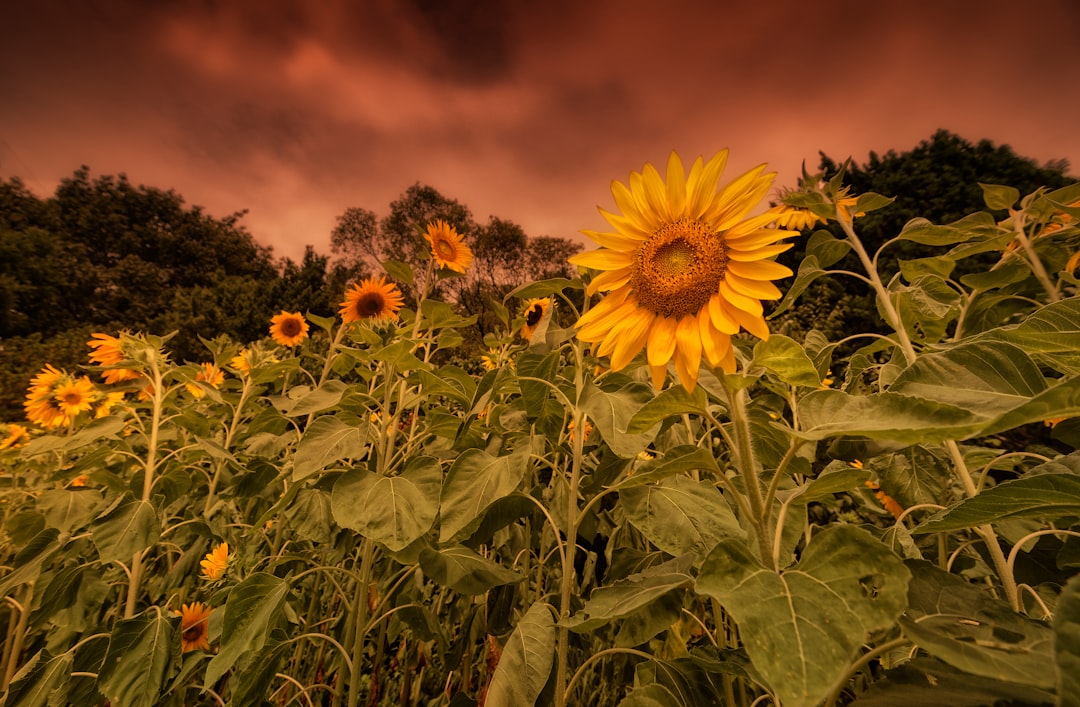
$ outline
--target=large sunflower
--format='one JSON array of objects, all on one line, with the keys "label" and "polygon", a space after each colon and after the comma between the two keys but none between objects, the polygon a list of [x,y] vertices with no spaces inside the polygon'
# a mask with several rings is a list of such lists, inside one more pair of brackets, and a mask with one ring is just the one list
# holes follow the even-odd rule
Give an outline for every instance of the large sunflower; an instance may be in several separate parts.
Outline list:
[{"label": "large sunflower", "polygon": [[200,602],[194,602],[190,604],[182,604],[181,621],[181,640],[183,652],[199,649],[208,651],[210,647],[208,639],[208,620],[212,610]]},{"label": "large sunflower", "polygon": [[[103,333],[92,333],[92,339],[86,344],[93,349],[90,355],[91,362],[101,366],[113,366],[120,363],[126,358],[122,350],[120,339]],[[135,370],[123,368],[113,368],[101,372],[107,385],[140,378],[141,374]]]},{"label": "large sunflower", "polygon": [[275,342],[282,346],[290,347],[300,343],[308,337],[309,325],[299,312],[293,313],[283,311],[271,319],[270,335]]},{"label": "large sunflower", "polygon": [[384,276],[378,279],[370,278],[353,285],[346,293],[339,312],[344,323],[348,323],[364,319],[394,319],[404,303],[402,294],[393,283],[387,283]]},{"label": "large sunflower", "polygon": [[445,221],[440,219],[428,224],[424,237],[431,246],[433,258],[438,265],[463,274],[474,259],[474,255],[469,246],[464,243],[461,235]]},{"label": "large sunflower", "polygon": [[771,281],[792,275],[789,269],[769,259],[791,247],[777,242],[796,233],[771,227],[778,215],[772,211],[755,217],[748,214],[770,189],[775,173],[766,173],[762,164],[717,190],[729,154],[724,150],[705,163],[699,156],[687,174],[676,152],[669,157],[665,180],[651,164],[630,175],[629,186],[613,180],[612,191],[621,215],[600,209],[614,232],[584,232],[603,247],[569,258],[575,265],[605,271],[591,281],[588,292],[609,291],[609,295],[580,318],[576,325],[580,340],[599,344],[597,355],[610,355],[612,371],[625,367],[644,347],[655,387],[663,387],[668,362],[674,360],[678,380],[689,391],[696,385],[702,354],[711,365],[734,372],[735,360],[729,337],[744,329],[763,339],[769,335],[763,316],[762,299],[779,299],[781,294]]}]

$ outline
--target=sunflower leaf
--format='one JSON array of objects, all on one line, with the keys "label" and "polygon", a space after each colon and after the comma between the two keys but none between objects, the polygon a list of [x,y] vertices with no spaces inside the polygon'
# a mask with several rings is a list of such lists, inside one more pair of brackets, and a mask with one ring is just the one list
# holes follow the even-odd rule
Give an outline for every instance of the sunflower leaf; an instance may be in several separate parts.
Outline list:
[{"label": "sunflower leaf", "polygon": [[524,477],[529,461],[530,445],[522,442],[511,454],[495,457],[480,449],[468,449],[457,458],[447,475],[442,489],[440,513],[441,517],[440,542],[447,542],[467,536],[481,523],[484,511],[496,501],[516,491]]},{"label": "sunflower leaf", "polygon": [[331,496],[331,507],[334,518],[338,523],[384,545],[392,551],[400,551],[422,536],[431,528],[438,511],[436,502],[442,486],[442,472],[438,461],[431,457],[418,457],[411,460],[404,472],[396,476],[380,476],[360,467],[352,468],[336,480]]},{"label": "sunflower leaf", "polygon": [[70,652],[53,657],[47,649],[42,649],[25,663],[14,676],[5,696],[4,704],[17,705],[21,707],[44,707],[49,704],[51,695],[66,682],[73,663],[73,658]]},{"label": "sunflower leaf", "polygon": [[1049,519],[1080,516],[1080,476],[1063,473],[1047,473],[1007,480],[930,517],[911,532],[918,534],[965,529],[1012,518],[1036,518]]},{"label": "sunflower leaf", "polygon": [[181,645],[175,634],[178,617],[167,617],[156,607],[152,607],[143,613],[130,619],[118,621],[113,628],[105,660],[99,674],[99,689],[114,704],[151,707],[158,704],[162,685],[179,662]]},{"label": "sunflower leaf", "polygon": [[283,606],[289,591],[289,584],[284,580],[264,572],[255,572],[232,589],[227,602],[222,630],[222,644],[219,652],[207,665],[204,686],[209,689],[223,675],[232,668],[242,655],[260,650],[266,641],[272,628],[279,622],[283,614]]},{"label": "sunflower leaf", "polygon": [[525,576],[509,570],[462,545],[458,545],[449,548],[434,550],[427,548],[420,551],[419,563],[426,576],[462,594],[479,596],[493,587],[525,581]]},{"label": "sunflower leaf", "polygon": [[722,494],[710,482],[699,482],[687,476],[673,476],[649,486],[626,488],[620,492],[620,499],[628,521],[658,548],[676,556],[692,552],[703,557],[722,539],[745,537],[745,533]]},{"label": "sunflower leaf", "polygon": [[695,387],[693,393],[687,393],[682,386],[673,386],[659,393],[633,414],[627,425],[626,432],[630,434],[640,434],[648,432],[656,425],[668,419],[688,413],[695,414],[703,414],[707,408],[708,402],[707,396],[703,388]]},{"label": "sunflower leaf", "polygon": [[534,705],[549,678],[553,663],[555,648],[555,627],[550,608],[545,604],[538,602],[532,605],[516,626],[507,643],[491,681],[487,696],[487,703],[493,705]]}]

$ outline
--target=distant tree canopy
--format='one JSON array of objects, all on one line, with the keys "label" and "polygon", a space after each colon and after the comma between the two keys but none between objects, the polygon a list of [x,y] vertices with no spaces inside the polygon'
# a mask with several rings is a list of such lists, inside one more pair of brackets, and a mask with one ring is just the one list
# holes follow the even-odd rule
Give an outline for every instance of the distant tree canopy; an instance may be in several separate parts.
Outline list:
[{"label": "distant tree canopy", "polygon": [[[1026,195],[1040,187],[1059,188],[1077,180],[1067,175],[1068,163],[1062,159],[1040,166],[1033,160],[1016,154],[1011,147],[982,140],[974,144],[946,130],[939,130],[907,152],[890,151],[881,156],[872,151],[866,163],[848,162],[842,179],[854,194],[873,192],[896,199],[891,205],[858,218],[855,222],[856,231],[871,254],[900,231],[909,220],[919,216],[945,225],[969,214],[987,210],[979,183],[1009,185]],[[782,316],[778,324],[795,337],[813,327],[823,331],[830,340],[837,340],[853,328],[870,332],[878,318],[869,289],[856,280],[827,278],[815,281],[801,299],[802,305]],[[898,261],[928,256],[941,250],[907,241],[890,245],[882,255],[881,270],[887,276],[898,272]],[[805,253],[806,238],[796,240],[795,246],[777,259],[796,271]],[[998,256],[989,253],[985,259],[970,258],[960,263],[955,275],[989,267]],[[832,158],[822,151],[818,169],[828,180],[844,166],[845,160]],[[851,253],[839,267],[861,272],[855,256]],[[1000,220],[1006,217],[1005,211],[991,212]],[[834,225],[830,229],[842,239],[840,229]]]}]

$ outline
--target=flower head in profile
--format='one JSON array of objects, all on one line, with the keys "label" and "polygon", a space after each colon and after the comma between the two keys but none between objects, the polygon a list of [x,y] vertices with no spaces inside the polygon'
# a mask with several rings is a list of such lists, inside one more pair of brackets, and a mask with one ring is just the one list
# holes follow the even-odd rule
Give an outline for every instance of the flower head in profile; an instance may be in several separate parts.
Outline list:
[{"label": "flower head in profile", "polygon": [[19,447],[29,439],[29,432],[26,427],[16,424],[10,424],[0,423],[0,450],[2,450]]},{"label": "flower head in profile", "polygon": [[695,387],[703,355],[710,365],[734,372],[735,358],[730,338],[744,329],[764,340],[768,335],[761,300],[779,299],[781,294],[772,281],[793,273],[771,259],[792,246],[778,242],[796,233],[774,227],[776,212],[749,216],[771,187],[775,173],[766,173],[764,164],[742,174],[723,187],[718,185],[728,157],[725,149],[706,162],[698,157],[687,174],[677,153],[670,154],[665,178],[649,163],[639,173],[631,173],[628,186],[614,180],[611,188],[621,215],[600,210],[614,230],[607,232],[584,231],[602,247],[570,258],[572,264],[603,271],[591,281],[588,291],[610,293],[581,317],[576,325],[579,340],[598,344],[597,355],[610,357],[611,370],[621,370],[644,348],[655,388],[663,387],[668,363],[673,361],[680,383],[689,391]]},{"label": "flower head in profile", "polygon": [[[101,366],[114,366],[124,361],[126,357],[123,352],[120,338],[102,333],[92,333],[92,339],[86,343],[92,350],[89,357],[92,363]],[[113,384],[140,378],[142,374],[135,370],[126,368],[111,368],[101,372],[106,384]]]},{"label": "flower head in profile", "polygon": [[494,370],[498,367],[499,355],[499,350],[490,348],[486,354],[482,354],[480,358],[482,367],[487,371]]},{"label": "flower head in profile", "polygon": [[[224,381],[224,372],[213,363],[208,362],[200,363],[200,370],[197,374],[195,380],[199,382],[204,382],[217,390]],[[196,384],[189,383],[185,385],[188,392],[195,398],[202,398],[205,394],[205,390]]]},{"label": "flower head in profile", "polygon": [[461,235],[445,221],[440,219],[428,224],[424,237],[431,246],[432,256],[436,263],[441,267],[450,269],[463,274],[472,262],[474,255],[469,246],[464,243]]},{"label": "flower head in profile", "polygon": [[208,620],[212,610],[200,602],[194,602],[190,604],[183,604],[181,612],[177,612],[181,617],[181,639],[182,649],[185,653],[195,649],[209,650],[208,630]]},{"label": "flower head in profile", "polygon": [[309,325],[301,314],[283,311],[271,318],[270,334],[273,340],[280,345],[288,347],[295,346],[308,337]]},{"label": "flower head in profile", "polygon": [[346,293],[339,312],[344,323],[349,323],[362,320],[394,320],[404,303],[403,296],[394,284],[386,282],[385,277],[381,276],[378,280],[370,278],[353,285]]},{"label": "flower head in profile", "polygon": [[521,331],[521,336],[527,341],[531,341],[534,334],[546,317],[548,317],[552,309],[552,298],[534,298],[526,300],[522,311],[525,321]]},{"label": "flower head in profile", "polygon": [[212,581],[217,580],[223,576],[228,564],[229,558],[229,549],[227,543],[220,543],[210,552],[206,554],[205,558],[200,563],[202,570],[202,575],[206,578]]},{"label": "flower head in profile", "polygon": [[252,366],[250,358],[251,354],[250,350],[245,348],[230,359],[230,366],[245,376],[250,374]]}]

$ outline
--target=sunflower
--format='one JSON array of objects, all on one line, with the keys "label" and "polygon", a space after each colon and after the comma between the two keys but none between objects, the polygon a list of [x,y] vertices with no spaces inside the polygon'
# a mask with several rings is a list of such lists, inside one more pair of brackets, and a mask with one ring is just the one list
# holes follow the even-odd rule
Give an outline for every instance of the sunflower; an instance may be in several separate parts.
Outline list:
[{"label": "sunflower", "polygon": [[[200,371],[196,376],[195,381],[204,382],[217,390],[224,381],[224,372],[217,368],[214,363],[205,362],[200,364]],[[202,398],[205,394],[205,390],[199,386],[189,382],[185,386],[189,393],[196,398]]]},{"label": "sunflower", "polygon": [[[92,339],[86,344],[93,349],[90,355],[91,362],[101,366],[114,366],[122,362],[126,358],[122,350],[120,339],[103,333],[92,333]],[[101,373],[107,385],[140,378],[141,374],[137,371],[125,368],[112,368]]]},{"label": "sunflower", "polygon": [[77,380],[70,374],[47,364],[31,381],[24,403],[27,419],[48,429],[70,424],[80,412],[90,409],[94,401],[95,393],[92,383],[84,376],[82,381]]},{"label": "sunflower", "polygon": [[395,319],[404,302],[402,294],[393,283],[387,283],[382,276],[377,280],[370,278],[353,285],[346,293],[339,312],[345,324],[366,319]]},{"label": "sunflower", "polygon": [[211,552],[206,554],[205,559],[201,561],[202,575],[209,580],[214,581],[222,577],[228,565],[229,558],[228,543],[220,543]]},{"label": "sunflower", "polygon": [[[799,207],[786,204],[781,204],[772,208],[769,213],[776,214],[775,225],[781,228],[801,231],[806,230],[819,223],[823,224],[827,223],[827,219],[806,208]],[[837,217],[847,219],[864,216],[866,212],[856,212],[853,216],[849,211],[858,201],[857,197],[849,196],[847,187],[838,192],[834,200]]]},{"label": "sunflower", "polygon": [[500,355],[498,350],[493,348],[489,348],[487,353],[481,355],[480,359],[482,367],[487,371],[494,370],[498,367],[498,363]]},{"label": "sunflower", "polygon": [[113,407],[122,402],[125,396],[125,392],[107,392],[104,397],[94,406],[94,418],[102,418],[111,414]]},{"label": "sunflower", "polygon": [[182,612],[177,612],[181,617],[181,640],[183,652],[199,649],[204,650],[209,650],[208,632],[208,619],[212,611],[200,602],[194,602],[190,604],[182,604]]},{"label": "sunflower", "polygon": [[6,424],[0,423],[0,430],[3,430],[2,434],[6,435],[0,441],[0,450],[18,447],[22,445],[24,441],[29,439],[29,431],[21,425],[15,424]]},{"label": "sunflower", "polygon": [[552,298],[533,298],[526,301],[522,313],[525,319],[525,322],[521,330],[521,336],[527,341],[531,343],[533,335],[544,319],[548,317],[552,307]]},{"label": "sunflower", "polygon": [[664,383],[668,362],[673,360],[680,383],[689,391],[695,387],[703,353],[709,364],[734,372],[735,360],[730,337],[743,329],[763,339],[769,335],[763,316],[762,299],[779,299],[781,294],[771,281],[792,275],[791,270],[768,259],[792,246],[777,242],[796,233],[769,227],[777,218],[773,211],[750,218],[749,213],[769,189],[776,174],[764,172],[764,165],[754,168],[717,191],[719,180],[728,157],[725,149],[707,162],[698,157],[687,176],[680,158],[673,151],[668,161],[666,181],[648,162],[640,173],[631,173],[628,187],[615,180],[611,188],[621,215],[599,210],[615,230],[611,232],[584,232],[603,247],[570,257],[570,263],[604,271],[590,282],[588,292],[606,291],[611,293],[579,319],[576,325],[579,340],[598,344],[597,355],[610,356],[611,370],[621,370],[645,347],[654,385],[659,389]]},{"label": "sunflower", "polygon": [[432,256],[438,265],[463,274],[473,261],[474,255],[469,246],[464,243],[461,235],[445,221],[440,219],[428,224],[424,237],[432,247]]},{"label": "sunflower", "polygon": [[[583,426],[584,430],[583,441],[587,441],[594,428],[591,422],[586,419]],[[575,423],[572,419],[567,426],[568,437],[570,442],[573,443],[575,439],[575,433],[576,427]]]},{"label": "sunflower", "polygon": [[243,375],[250,375],[251,369],[251,363],[250,358],[251,352],[246,348],[241,350],[238,354],[232,357],[230,361],[230,366],[238,371]]},{"label": "sunflower", "polygon": [[271,319],[270,335],[278,345],[290,347],[300,343],[308,337],[309,325],[301,314],[283,311]]},{"label": "sunflower", "polygon": [[53,396],[57,407],[68,419],[73,419],[83,412],[90,411],[98,398],[93,384],[86,375],[80,378],[63,381],[54,389]]}]

